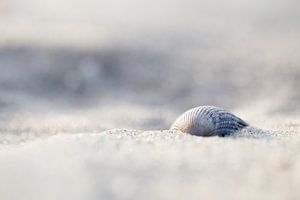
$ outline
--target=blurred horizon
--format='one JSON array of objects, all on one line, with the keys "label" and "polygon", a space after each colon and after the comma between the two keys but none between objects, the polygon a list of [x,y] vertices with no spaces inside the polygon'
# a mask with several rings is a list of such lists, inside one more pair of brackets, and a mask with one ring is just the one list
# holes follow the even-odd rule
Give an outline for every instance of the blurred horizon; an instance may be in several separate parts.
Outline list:
[{"label": "blurred horizon", "polygon": [[[248,1],[231,0],[226,2],[189,0],[184,2],[167,0],[161,1],[146,1],[128,0],[120,2],[115,1],[77,0],[50,1],[26,0],[5,0],[0,2],[0,67],[2,71],[0,75],[1,104],[3,117],[9,113],[15,117],[25,112],[29,119],[29,113],[48,113],[55,112],[54,116],[61,114],[68,119],[65,124],[57,120],[62,127],[73,122],[69,121],[76,112],[86,115],[93,111],[103,122],[101,130],[117,127],[124,127],[142,129],[166,129],[174,117],[186,109],[200,105],[214,105],[232,110],[254,122],[260,121],[255,116],[297,116],[300,111],[298,103],[300,96],[298,92],[300,71],[299,62],[300,7],[299,2],[278,0]],[[120,111],[111,113],[111,119],[101,114],[111,107],[119,107]],[[146,116],[143,123],[137,122],[141,112]],[[126,123],[123,119],[127,115],[133,115]],[[91,116],[77,120],[92,120]],[[31,123],[27,129],[33,128]],[[8,128],[3,124],[2,129]]]}]

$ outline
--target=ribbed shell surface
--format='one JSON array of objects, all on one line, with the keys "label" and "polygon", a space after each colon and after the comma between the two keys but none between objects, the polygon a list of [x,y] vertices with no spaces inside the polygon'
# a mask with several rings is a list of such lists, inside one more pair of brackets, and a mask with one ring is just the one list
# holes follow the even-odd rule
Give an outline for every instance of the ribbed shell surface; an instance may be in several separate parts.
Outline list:
[{"label": "ribbed shell surface", "polygon": [[238,117],[230,113],[224,109],[212,106],[201,106],[189,110],[182,114],[173,124],[169,130],[178,130],[185,133],[189,133],[194,135],[205,136],[211,136],[215,135],[222,136],[226,136],[231,134],[249,125],[244,121]]}]

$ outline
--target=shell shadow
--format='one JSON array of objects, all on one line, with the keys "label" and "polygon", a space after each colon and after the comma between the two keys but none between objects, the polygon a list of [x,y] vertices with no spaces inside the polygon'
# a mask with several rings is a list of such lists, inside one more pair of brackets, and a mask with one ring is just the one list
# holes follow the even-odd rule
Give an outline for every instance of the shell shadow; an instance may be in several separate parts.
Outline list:
[{"label": "shell shadow", "polygon": [[256,127],[250,126],[248,126],[238,131],[233,133],[227,137],[240,138],[246,138],[263,139],[271,139],[280,135],[274,131],[268,130],[264,130]]}]

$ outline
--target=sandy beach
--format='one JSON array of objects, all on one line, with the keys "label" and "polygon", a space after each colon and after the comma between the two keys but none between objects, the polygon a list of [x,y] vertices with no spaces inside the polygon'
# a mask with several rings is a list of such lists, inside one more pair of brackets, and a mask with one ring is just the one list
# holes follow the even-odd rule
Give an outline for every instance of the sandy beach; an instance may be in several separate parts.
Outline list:
[{"label": "sandy beach", "polygon": [[[73,1],[4,0],[0,2],[0,191],[0,200],[45,200],[70,199],[75,200],[166,199],[249,199],[296,200],[300,198],[299,186],[300,182],[300,56],[300,28],[299,3],[295,1],[244,1],[230,0],[226,2],[188,0],[184,2],[167,0],[159,1],[134,0],[116,1],[77,0]],[[248,122],[251,126],[228,137],[200,137],[168,130],[176,118],[186,110],[201,105],[211,105],[225,108]]]}]

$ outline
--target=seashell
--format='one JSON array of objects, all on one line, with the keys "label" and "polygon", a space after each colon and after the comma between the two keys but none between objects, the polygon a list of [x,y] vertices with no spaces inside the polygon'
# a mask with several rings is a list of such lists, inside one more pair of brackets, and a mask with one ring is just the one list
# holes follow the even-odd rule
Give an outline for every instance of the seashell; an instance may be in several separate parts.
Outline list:
[{"label": "seashell", "polygon": [[187,111],[180,116],[176,120],[171,127],[170,130],[176,130],[194,135],[201,136],[212,136],[216,135],[221,136],[225,136],[229,135],[246,127],[248,124],[244,121],[238,117],[231,113],[230,113],[224,109],[212,106],[201,106],[199,107],[193,108]]}]

